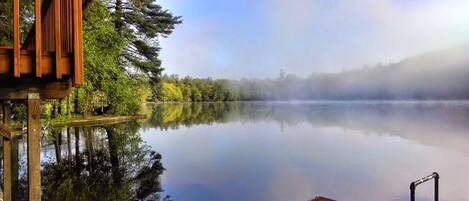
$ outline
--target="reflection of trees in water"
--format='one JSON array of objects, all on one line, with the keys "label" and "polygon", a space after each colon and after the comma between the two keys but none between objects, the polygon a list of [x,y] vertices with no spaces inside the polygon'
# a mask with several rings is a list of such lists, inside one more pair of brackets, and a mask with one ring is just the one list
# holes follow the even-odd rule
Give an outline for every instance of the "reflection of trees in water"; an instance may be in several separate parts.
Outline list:
[{"label": "reflection of trees in water", "polygon": [[260,121],[268,121],[277,123],[282,126],[294,125],[303,122],[320,127],[336,127],[363,131],[367,133],[387,134],[398,135],[406,138],[415,139],[422,138],[421,133],[432,134],[436,137],[442,133],[462,136],[469,128],[469,102],[463,102],[314,102],[221,102],[219,103],[187,103],[155,104],[151,118],[145,126],[166,129],[176,129],[181,125],[189,127],[193,125],[219,123],[231,121],[247,122]]},{"label": "reflection of trees in water", "polygon": [[[162,188],[160,181],[160,177],[165,170],[161,162],[161,155],[151,150],[149,146],[144,144],[138,133],[139,125],[135,122],[103,127],[70,128],[51,132],[51,137],[43,140],[42,152],[50,156],[42,158],[42,200],[49,200],[71,201],[86,200],[170,200],[169,196],[161,197]],[[15,186],[17,200],[27,200],[27,175],[19,175],[19,185]],[[23,164],[22,169],[28,167]],[[22,158],[20,162],[26,160]]]},{"label": "reflection of trees in water", "polygon": [[236,111],[237,104],[229,104],[221,102],[219,103],[171,103],[157,104],[153,105],[153,108],[151,116],[149,120],[145,126],[150,127],[155,127],[165,129],[171,128],[172,129],[177,129],[181,125],[188,126],[202,124],[210,124],[214,122],[227,122],[227,118],[228,118],[232,111]]}]

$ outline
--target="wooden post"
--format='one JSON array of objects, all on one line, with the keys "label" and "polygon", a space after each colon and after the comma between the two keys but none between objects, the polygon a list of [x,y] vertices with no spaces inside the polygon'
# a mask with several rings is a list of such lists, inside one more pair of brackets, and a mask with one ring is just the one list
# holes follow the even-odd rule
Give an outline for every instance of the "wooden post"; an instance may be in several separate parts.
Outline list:
[{"label": "wooden post", "polygon": [[28,169],[29,198],[29,201],[41,201],[41,194],[40,167],[40,105],[40,98],[38,93],[32,93],[28,95],[28,132]]},{"label": "wooden post", "polygon": [[73,37],[73,50],[74,72],[74,84],[76,84],[80,85],[84,83],[83,70],[83,58],[82,35],[82,1],[80,0],[72,0],[73,2]]},{"label": "wooden post", "polygon": [[35,61],[36,77],[42,77],[42,66],[41,62],[42,56],[42,47],[41,30],[42,26],[41,15],[41,0],[35,0],[35,49],[36,53],[35,54]]},{"label": "wooden post", "polygon": [[[5,137],[3,137],[3,189],[3,200],[6,201],[11,201],[12,184],[11,169],[12,171],[11,164],[11,147],[12,143],[11,139],[9,139]],[[2,105],[3,109],[3,120],[4,125],[9,125],[10,121],[10,118],[11,114],[9,101],[5,101]]]},{"label": "wooden post", "polygon": [[13,0],[13,24],[14,42],[13,51],[14,49],[13,55],[14,59],[13,60],[13,73],[14,77],[20,77],[20,8],[19,3],[20,5],[20,0]]}]

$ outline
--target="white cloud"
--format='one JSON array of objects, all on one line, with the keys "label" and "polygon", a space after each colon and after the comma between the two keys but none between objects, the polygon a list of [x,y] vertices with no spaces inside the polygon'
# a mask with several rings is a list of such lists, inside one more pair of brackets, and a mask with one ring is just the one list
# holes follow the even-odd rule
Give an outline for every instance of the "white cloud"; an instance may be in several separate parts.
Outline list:
[{"label": "white cloud", "polygon": [[[178,27],[175,34],[163,40],[162,58],[168,72],[186,75],[224,77],[256,77],[275,76],[282,67],[288,72],[306,76],[311,72],[332,71],[339,71],[345,68],[355,68],[365,64],[396,62],[404,58],[428,51],[461,45],[469,41],[469,0],[417,0],[413,1],[397,0],[357,0],[353,1],[325,0],[264,0],[252,1],[252,7],[247,9],[243,6],[235,7],[243,2],[234,0],[222,1],[230,6],[217,8],[230,10],[190,10],[195,1],[180,0],[168,5],[174,7],[173,12],[184,16],[185,24]],[[211,1],[203,1],[199,3],[211,4]]]}]

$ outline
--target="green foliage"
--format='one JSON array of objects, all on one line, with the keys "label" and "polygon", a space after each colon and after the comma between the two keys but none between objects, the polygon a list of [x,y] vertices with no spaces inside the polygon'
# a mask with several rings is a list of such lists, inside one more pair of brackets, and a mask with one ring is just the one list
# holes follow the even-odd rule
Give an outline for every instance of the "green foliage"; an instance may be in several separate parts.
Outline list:
[{"label": "green foliage", "polygon": [[[102,98],[111,108],[109,112],[120,115],[135,114],[139,109],[140,100],[138,90],[140,83],[128,75],[123,65],[119,62],[119,58],[123,49],[127,45],[126,41],[114,27],[111,14],[105,6],[97,0],[92,6],[85,16],[84,25],[84,38],[85,68],[85,82],[84,92],[86,96],[82,98],[89,99],[95,94],[102,93]],[[92,104],[88,100],[88,104]],[[92,110],[92,107],[87,108]]]},{"label": "green foliage", "polygon": [[14,103],[11,111],[13,115],[13,120],[20,122],[25,122],[27,119],[27,106],[24,104],[18,103]]},{"label": "green foliage", "polygon": [[[1,0],[0,3],[0,45],[9,45],[9,46],[13,45],[13,5],[13,1],[5,1]],[[23,42],[26,38],[26,34],[28,34],[34,21],[34,13],[32,12],[34,7],[34,0],[20,0],[20,33],[21,37],[20,41]]]},{"label": "green foliage", "polygon": [[232,91],[227,80],[219,79],[220,80],[204,79],[200,79],[188,77],[181,79],[174,75],[169,76],[164,74],[161,79],[162,84],[158,85],[158,92],[157,101],[183,101],[187,102],[216,101],[230,101],[237,100],[236,95],[235,97],[236,92]]},{"label": "green foliage", "polygon": [[158,103],[153,105],[152,113],[148,122],[146,126],[159,128],[164,129],[173,128],[177,128],[181,125],[188,126],[200,124],[210,124],[214,122],[226,122],[227,120],[233,112],[240,112],[240,102],[213,102],[207,103],[203,103]]},{"label": "green foliage", "polygon": [[181,92],[180,88],[173,84],[169,83],[163,83],[161,84],[162,90],[161,88],[162,97],[161,101],[183,101],[184,99],[182,91]]}]

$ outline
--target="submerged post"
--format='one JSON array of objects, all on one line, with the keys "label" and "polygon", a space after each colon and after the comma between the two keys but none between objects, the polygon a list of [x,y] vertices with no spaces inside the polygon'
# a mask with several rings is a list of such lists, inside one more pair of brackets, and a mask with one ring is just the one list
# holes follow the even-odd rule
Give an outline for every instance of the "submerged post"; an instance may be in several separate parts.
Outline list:
[{"label": "submerged post", "polygon": [[29,201],[37,201],[41,200],[41,194],[40,171],[40,120],[40,98],[38,93],[29,93],[27,102],[28,106],[28,126],[28,137],[27,141],[28,145],[28,167]]}]

